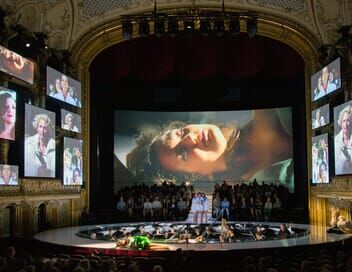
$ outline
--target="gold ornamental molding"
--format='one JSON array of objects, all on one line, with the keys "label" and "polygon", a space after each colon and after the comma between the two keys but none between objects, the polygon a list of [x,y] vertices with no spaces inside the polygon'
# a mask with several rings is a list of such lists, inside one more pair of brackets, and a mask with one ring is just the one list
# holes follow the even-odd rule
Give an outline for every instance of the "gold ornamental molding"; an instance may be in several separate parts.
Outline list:
[{"label": "gold ornamental molding", "polygon": [[334,177],[332,178],[332,182],[328,184],[319,184],[315,186],[311,186],[311,190],[317,197],[326,198],[330,198],[351,199],[352,202],[352,178],[351,176],[348,176],[344,177]]},{"label": "gold ornamental molding", "polygon": [[19,205],[29,205],[29,203],[38,203],[40,204],[45,202],[49,200],[51,204],[53,201],[66,200],[64,201],[69,200],[80,199],[80,194],[74,193],[70,193],[64,194],[60,193],[57,193],[53,194],[40,194],[34,195],[29,194],[24,196],[24,195],[5,196],[1,195],[0,198],[0,204],[2,204],[6,206],[10,206],[14,204]]},{"label": "gold ornamental molding", "polygon": [[42,196],[46,194],[63,194],[63,198],[67,198],[66,194],[77,194],[79,197],[81,193],[81,187],[73,185],[63,185],[61,180],[43,179],[39,180],[27,179],[20,179],[20,186],[3,186],[0,191],[0,197],[8,197],[19,196],[26,195],[24,196],[33,195],[37,195]]}]

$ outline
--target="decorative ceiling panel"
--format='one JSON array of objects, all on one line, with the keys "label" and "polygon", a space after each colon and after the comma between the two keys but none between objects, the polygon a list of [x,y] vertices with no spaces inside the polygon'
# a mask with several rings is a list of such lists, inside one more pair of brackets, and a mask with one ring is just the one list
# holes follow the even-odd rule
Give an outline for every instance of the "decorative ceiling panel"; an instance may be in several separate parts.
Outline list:
[{"label": "decorative ceiling panel", "polygon": [[254,4],[258,4],[262,6],[273,6],[285,9],[286,10],[290,10],[296,12],[300,12],[305,9],[305,4],[304,6],[305,1],[299,0],[250,0],[247,2]]},{"label": "decorative ceiling panel", "polygon": [[[50,41],[57,39],[52,35],[59,35],[61,45],[64,49],[76,43],[84,33],[90,32],[96,27],[116,18],[128,8],[128,13],[131,14],[145,8],[152,8],[154,0],[0,0],[0,7],[9,14],[10,20],[15,24],[20,16],[20,23],[25,25],[32,31],[44,31],[51,34]],[[352,24],[352,0],[242,0],[225,0],[225,4],[231,4],[232,8],[237,8],[241,10],[255,10],[286,20],[291,20],[296,24],[307,30],[324,43],[330,43],[338,38],[338,33],[335,31],[342,25],[347,25]],[[213,5],[220,2],[222,0],[156,0],[165,8],[170,7],[174,8],[187,6],[191,3]],[[39,18],[33,18],[32,6],[38,7],[36,13]]]},{"label": "decorative ceiling panel", "polygon": [[90,17],[101,15],[109,11],[132,4],[132,0],[98,0],[100,1],[94,0],[83,0],[82,2],[83,12],[85,16]]}]

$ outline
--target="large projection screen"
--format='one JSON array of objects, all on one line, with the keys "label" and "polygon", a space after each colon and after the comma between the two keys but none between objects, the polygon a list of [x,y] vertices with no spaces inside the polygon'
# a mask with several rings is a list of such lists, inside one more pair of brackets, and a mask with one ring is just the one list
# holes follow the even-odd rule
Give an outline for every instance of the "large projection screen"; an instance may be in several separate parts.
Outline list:
[{"label": "large projection screen", "polygon": [[351,128],[352,122],[351,123],[352,111],[352,100],[345,103],[334,108],[334,148],[335,170],[335,175],[352,174],[352,165],[351,161],[352,151],[352,132]]},{"label": "large projection screen", "polygon": [[244,182],[248,181],[269,182],[286,186],[293,193],[294,187],[293,144],[291,108],[276,108],[253,110],[204,112],[154,112],[132,111],[115,111],[114,153],[115,185],[138,182],[151,183],[159,183],[165,180],[178,183],[186,181],[220,181],[224,180]]},{"label": "large projection screen", "polygon": [[328,183],[329,181],[329,164],[328,141],[328,134],[323,134],[312,138],[312,182],[313,184],[322,183]]},{"label": "large projection screen", "polygon": [[30,177],[55,177],[56,165],[56,153],[55,130],[55,113],[27,104],[25,106],[25,135],[24,158],[25,162],[24,175]]}]

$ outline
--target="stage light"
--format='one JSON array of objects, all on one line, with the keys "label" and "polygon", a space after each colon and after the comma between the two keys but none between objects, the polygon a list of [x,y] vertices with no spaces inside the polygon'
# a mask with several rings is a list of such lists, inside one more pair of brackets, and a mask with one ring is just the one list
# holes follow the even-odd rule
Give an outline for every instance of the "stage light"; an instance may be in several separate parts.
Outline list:
[{"label": "stage light", "polygon": [[231,19],[229,22],[229,31],[232,35],[236,36],[236,35],[240,34],[240,23],[239,19]]},{"label": "stage light", "polygon": [[48,49],[48,37],[45,33],[41,32],[34,32],[32,37],[35,39],[33,39],[34,43],[35,47],[36,47],[40,50],[44,49]]},{"label": "stage light", "polygon": [[28,41],[25,45],[28,49],[31,45]]},{"label": "stage light", "polygon": [[168,33],[171,37],[175,37],[178,34],[179,30],[178,22],[176,18],[172,17],[170,19],[169,17],[168,26]]},{"label": "stage light", "polygon": [[218,36],[222,36],[224,33],[225,28],[224,21],[223,19],[217,19],[214,23],[214,31],[217,35]]},{"label": "stage light", "polygon": [[247,19],[247,32],[248,36],[250,39],[254,37],[256,35],[257,31],[257,19],[255,18],[251,18]]},{"label": "stage light", "polygon": [[187,38],[191,39],[193,34],[195,25],[193,20],[188,20],[184,21],[184,30]]},{"label": "stage light", "polygon": [[131,21],[124,21],[123,20],[122,25],[123,38],[127,40],[131,40],[132,38],[133,29],[133,25]]},{"label": "stage light", "polygon": [[143,37],[150,35],[150,21],[154,22],[153,23],[152,33],[159,37],[165,34],[166,32],[172,37],[176,36],[180,31],[184,31],[186,37],[191,38],[196,28],[203,36],[207,36],[214,31],[220,37],[228,31],[231,35],[237,35],[241,32],[240,25],[240,20],[247,20],[247,33],[249,38],[253,38],[257,32],[257,23],[258,15],[247,12],[226,12],[224,5],[221,11],[217,12],[206,10],[202,10],[198,8],[192,8],[185,12],[178,12],[169,14],[157,12],[156,1],[155,3],[154,10],[149,13],[126,15],[121,16],[123,35],[124,39],[132,39],[132,22],[138,22],[139,26],[139,34]]},{"label": "stage light", "polygon": [[194,21],[190,20],[186,20],[185,22],[184,20],[184,30],[187,31],[194,31]]},{"label": "stage light", "polygon": [[165,20],[163,18],[159,18],[154,21],[154,33],[157,37],[161,37],[165,32]]},{"label": "stage light", "polygon": [[208,36],[211,31],[211,25],[210,21],[206,19],[202,19],[200,22],[200,31],[202,35],[207,36]]},{"label": "stage light", "polygon": [[145,37],[149,35],[150,31],[149,23],[148,20],[144,19],[143,18],[140,22],[139,27],[139,32],[140,36]]}]

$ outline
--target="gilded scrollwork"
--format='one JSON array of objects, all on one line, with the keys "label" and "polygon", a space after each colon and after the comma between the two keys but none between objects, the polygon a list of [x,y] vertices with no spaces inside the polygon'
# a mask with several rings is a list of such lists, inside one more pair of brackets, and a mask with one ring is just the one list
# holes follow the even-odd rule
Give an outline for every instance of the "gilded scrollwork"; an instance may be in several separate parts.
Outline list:
[{"label": "gilded scrollwork", "polygon": [[[103,23],[108,23],[116,18],[127,10],[131,13],[153,8],[153,1],[149,0],[121,0],[117,1],[105,0],[98,1],[88,0],[73,1],[72,8],[68,0],[60,0],[38,1],[37,5],[33,5],[33,1],[28,0],[24,1],[8,1],[3,1],[2,7],[6,7],[7,10],[12,10],[14,15],[21,14],[21,22],[28,26],[30,30],[39,30],[36,28],[41,27],[40,31],[50,34],[60,31],[64,34],[56,38],[50,38],[54,47],[58,46],[62,49],[75,44],[85,32],[95,29]],[[296,0],[292,1],[284,0],[237,0],[227,4],[232,8],[236,8],[242,10],[258,10],[262,11],[266,14],[277,17],[288,18],[296,24],[311,27],[317,36],[322,38],[322,43],[327,43],[336,39],[336,30],[342,25],[351,23],[352,17],[352,0],[339,0],[335,1],[325,0],[319,0],[312,2],[305,0]],[[157,2],[165,8],[169,5],[182,7],[191,3],[204,4],[206,0],[189,1],[191,0],[163,0]],[[314,17],[317,17],[317,29],[314,29]],[[215,5],[220,1],[214,0]],[[38,15],[33,17],[33,13]],[[109,44],[109,39],[105,40]],[[32,11],[36,9],[35,13]]]},{"label": "gilded scrollwork", "polygon": [[337,36],[336,32],[342,25],[346,24],[343,0],[334,1],[324,0],[317,0],[315,6],[317,19],[319,23],[319,26],[324,43],[330,43],[336,41]]},{"label": "gilded scrollwork", "polygon": [[332,207],[336,209],[345,208],[345,209],[349,207],[350,206],[352,202],[352,198],[350,199],[346,199],[332,198],[328,198],[328,202]]},{"label": "gilded scrollwork", "polygon": [[75,193],[79,194],[81,189],[80,186],[68,185],[63,185],[61,180],[46,180],[44,179],[38,180],[22,179],[19,186],[2,186],[0,192],[0,196],[10,196],[16,195],[20,196],[24,194],[26,195],[39,194],[70,194]]},{"label": "gilded scrollwork", "polygon": [[80,189],[80,187],[79,186],[67,185],[63,185],[61,180],[22,180],[21,188],[23,193],[28,194],[49,193],[79,193]]},{"label": "gilded scrollwork", "polygon": [[322,192],[332,192],[330,193],[338,192],[342,192],[351,193],[351,200],[352,198],[352,177],[333,177],[332,180],[332,182],[328,184],[317,184],[317,186],[315,187],[311,187],[313,191],[317,193]]},{"label": "gilded scrollwork", "polygon": [[29,30],[33,32],[38,32],[42,30],[40,29],[41,23],[41,14],[40,7],[37,5],[30,3],[32,4],[25,5],[20,8],[17,13],[19,18],[19,24],[23,25],[25,27]]}]

